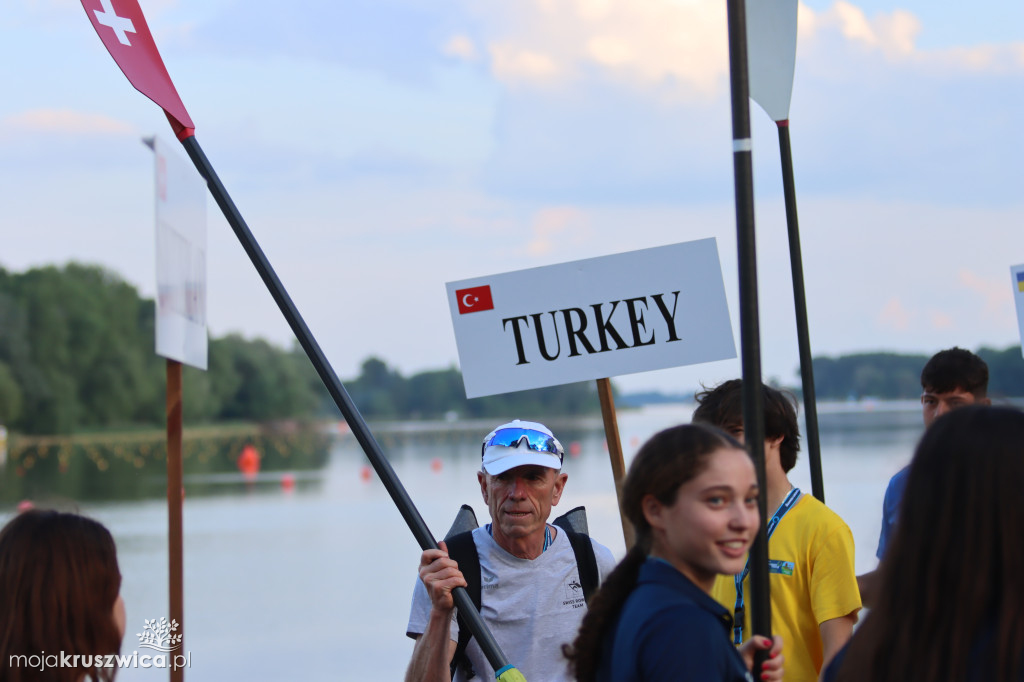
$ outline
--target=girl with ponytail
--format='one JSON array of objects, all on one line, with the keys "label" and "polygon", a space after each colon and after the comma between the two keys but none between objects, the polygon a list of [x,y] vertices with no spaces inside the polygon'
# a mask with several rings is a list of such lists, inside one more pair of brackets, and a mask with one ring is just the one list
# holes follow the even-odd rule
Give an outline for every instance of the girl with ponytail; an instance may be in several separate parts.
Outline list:
[{"label": "girl with ponytail", "polygon": [[657,680],[715,682],[750,681],[754,650],[772,648],[761,679],[782,680],[781,640],[755,637],[738,649],[731,642],[731,615],[708,594],[718,574],[740,574],[760,523],[757,505],[758,488],[752,460],[740,444],[727,433],[709,425],[686,424],[661,431],[644,444],[632,462],[623,487],[623,512],[635,528],[636,543],[593,598],[575,641],[564,649],[579,682],[649,682]]}]

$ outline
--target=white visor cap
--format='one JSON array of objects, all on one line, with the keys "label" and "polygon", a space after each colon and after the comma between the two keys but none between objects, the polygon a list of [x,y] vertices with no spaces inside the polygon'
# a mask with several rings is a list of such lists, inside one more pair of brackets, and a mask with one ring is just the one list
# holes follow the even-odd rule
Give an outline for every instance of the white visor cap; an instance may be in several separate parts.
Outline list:
[{"label": "white visor cap", "polygon": [[[535,465],[560,470],[562,466],[563,448],[552,432],[545,425],[535,422],[515,420],[495,428],[483,441],[482,467],[485,472],[491,475],[498,475],[518,466]],[[534,449],[529,442],[529,437],[525,434],[508,445],[489,444],[500,432],[513,430],[532,431],[545,435],[556,452]]]}]

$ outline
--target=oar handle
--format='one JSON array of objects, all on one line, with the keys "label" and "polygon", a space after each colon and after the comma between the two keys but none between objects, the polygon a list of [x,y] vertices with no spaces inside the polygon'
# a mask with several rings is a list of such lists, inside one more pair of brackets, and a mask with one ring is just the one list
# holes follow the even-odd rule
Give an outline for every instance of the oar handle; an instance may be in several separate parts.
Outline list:
[{"label": "oar handle", "polygon": [[[322,351],[213,168],[190,129],[186,129],[184,137],[176,130],[187,153],[207,184],[215,200],[271,294],[366,455],[423,550],[437,548],[437,543],[343,385]],[[509,667],[507,659],[483,621],[465,589],[460,587],[453,590],[453,598],[468,626],[493,668],[498,671]]]},{"label": "oar handle", "polygon": [[[748,63],[745,0],[727,0],[727,14],[732,114],[734,176],[737,225],[742,377],[743,385],[743,419],[745,439],[754,461],[760,491],[758,504],[761,520],[767,517],[765,494],[767,490],[764,445],[765,432],[761,367],[755,223],[749,107]],[[755,634],[771,637],[771,609],[769,591],[767,536],[765,526],[761,523],[749,556],[751,595],[751,625]],[[755,654],[754,676],[759,677],[767,653],[759,649]]]},{"label": "oar handle", "polygon": [[799,230],[794,174],[788,121],[778,123],[778,129],[786,211],[798,341],[807,442],[813,495],[822,502],[825,501],[818,420],[817,416],[812,354],[809,337],[809,327]]}]

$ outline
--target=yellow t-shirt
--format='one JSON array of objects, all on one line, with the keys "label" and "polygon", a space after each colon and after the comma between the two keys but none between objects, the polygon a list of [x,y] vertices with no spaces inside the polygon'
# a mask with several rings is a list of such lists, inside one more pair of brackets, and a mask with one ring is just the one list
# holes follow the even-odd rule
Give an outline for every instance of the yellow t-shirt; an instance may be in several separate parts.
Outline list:
[{"label": "yellow t-shirt", "polygon": [[[854,543],[851,531],[840,517],[811,495],[803,495],[780,521],[768,543],[771,569],[769,579],[773,634],[782,635],[785,677],[786,682],[812,682],[817,679],[822,667],[823,650],[819,627],[820,623],[856,612],[861,606],[854,565]],[[733,576],[719,575],[711,595],[732,612],[735,606],[736,592]],[[743,584],[745,600],[744,641],[751,637],[750,615],[751,611],[750,576]]]}]

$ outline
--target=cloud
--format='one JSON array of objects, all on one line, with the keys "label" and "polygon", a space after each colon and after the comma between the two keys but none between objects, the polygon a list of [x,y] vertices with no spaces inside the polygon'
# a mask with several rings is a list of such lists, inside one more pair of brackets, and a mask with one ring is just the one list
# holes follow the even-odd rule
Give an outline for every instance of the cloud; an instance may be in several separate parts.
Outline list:
[{"label": "cloud", "polygon": [[561,80],[582,78],[595,69],[615,80],[651,86],[673,83],[695,93],[715,94],[720,91],[728,70],[725,7],[721,2],[683,2],[676,0],[524,0],[505,8],[502,16],[491,16],[492,29],[488,42],[492,71],[496,78],[508,84],[549,84],[555,79]]},{"label": "cloud", "polygon": [[877,318],[878,323],[883,327],[901,332],[909,330],[911,326],[912,317],[911,313],[907,310],[899,298],[892,297],[888,300],[880,312]]},{"label": "cloud", "polygon": [[470,38],[464,35],[455,35],[446,42],[442,49],[443,54],[448,56],[455,57],[469,61],[475,60],[478,56],[475,44]]},{"label": "cloud", "polygon": [[[571,206],[546,207],[537,212],[531,226],[533,237],[526,247],[527,252],[533,256],[543,256],[549,254],[558,246],[578,246],[586,241],[590,231],[586,216],[582,210]],[[564,242],[556,245],[556,241]]]},{"label": "cloud", "polygon": [[983,302],[982,316],[993,319],[1008,319],[1012,317],[1013,303],[1013,298],[1010,285],[1005,278],[993,279],[986,279],[967,269],[961,269],[958,273],[958,280],[965,288],[981,297]]},{"label": "cloud", "polygon": [[541,52],[524,49],[520,49],[508,44],[498,44],[491,47],[492,69],[498,78],[504,80],[549,80],[561,74],[565,69],[557,62],[556,58]]},{"label": "cloud", "polygon": [[930,314],[930,322],[932,327],[937,330],[949,330],[955,328],[954,320],[949,314],[941,311],[932,311]]},{"label": "cloud", "polygon": [[0,127],[9,133],[19,133],[96,134],[137,134],[134,127],[124,122],[99,114],[91,114],[69,110],[55,109],[36,109],[5,117],[0,123]]},{"label": "cloud", "polygon": [[[645,88],[662,88],[666,83],[695,95],[714,96],[724,91],[728,74],[728,49],[725,4],[716,0],[524,0],[494,9],[484,18],[487,49],[493,75],[507,85],[547,85],[585,78],[592,73]],[[828,10],[817,12],[800,3],[798,25],[800,41],[824,43],[834,56],[846,46],[881,55],[888,61],[912,61],[932,67],[985,71],[1021,70],[1024,66],[1024,44],[967,46],[927,51],[917,45],[923,22],[913,13],[900,9],[868,15],[862,8],[845,0],[837,0]]]},{"label": "cloud", "polygon": [[859,7],[844,0],[837,0],[827,11],[816,12],[802,3],[799,7],[798,28],[800,42],[820,41],[829,44],[832,34],[839,33],[847,45],[855,46],[867,51],[880,53],[888,62],[908,62],[936,70],[952,69],[971,72],[1005,73],[1024,70],[1024,43],[1000,45],[985,44],[969,46],[959,46],[935,50],[923,50],[918,47],[917,40],[922,31],[922,23],[915,14],[899,8],[890,13],[876,12],[870,17]]},{"label": "cloud", "polygon": [[869,19],[862,9],[843,0],[837,0],[831,8],[825,12],[817,13],[805,5],[800,4],[798,21],[800,38],[809,39],[822,32],[832,29],[838,30],[846,40],[881,50],[890,55],[905,55],[914,51],[916,38],[921,29],[921,21],[910,12],[903,10],[896,10],[890,14],[880,13]]}]

